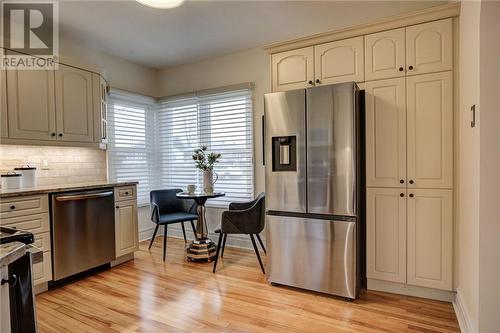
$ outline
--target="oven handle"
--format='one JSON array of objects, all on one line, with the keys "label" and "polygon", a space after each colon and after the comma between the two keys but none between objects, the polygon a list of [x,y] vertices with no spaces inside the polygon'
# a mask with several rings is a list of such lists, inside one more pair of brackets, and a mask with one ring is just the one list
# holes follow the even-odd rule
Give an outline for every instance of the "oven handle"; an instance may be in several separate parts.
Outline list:
[{"label": "oven handle", "polygon": [[102,192],[89,194],[77,195],[70,195],[56,196],[56,201],[67,201],[84,200],[98,198],[108,197],[113,195],[113,191],[108,191],[106,192]]}]

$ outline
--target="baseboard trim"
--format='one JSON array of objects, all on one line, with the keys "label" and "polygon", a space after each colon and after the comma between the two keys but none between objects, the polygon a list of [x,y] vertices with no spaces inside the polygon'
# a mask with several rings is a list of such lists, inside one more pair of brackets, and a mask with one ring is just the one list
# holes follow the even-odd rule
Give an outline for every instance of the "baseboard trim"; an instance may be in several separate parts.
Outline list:
[{"label": "baseboard trim", "polygon": [[119,257],[110,263],[111,268],[112,267],[114,267],[130,260],[133,260],[134,258],[134,254],[133,252]]},{"label": "baseboard trim", "polygon": [[458,322],[462,333],[473,333],[473,330],[471,328],[470,320],[466,310],[463,303],[460,291],[458,289],[454,302],[453,300],[453,305]]},{"label": "baseboard trim", "polygon": [[435,289],[423,287],[415,286],[399,283],[380,280],[374,279],[367,279],[367,289],[405,295],[410,296],[425,298],[448,302],[454,302],[455,298],[455,292]]}]

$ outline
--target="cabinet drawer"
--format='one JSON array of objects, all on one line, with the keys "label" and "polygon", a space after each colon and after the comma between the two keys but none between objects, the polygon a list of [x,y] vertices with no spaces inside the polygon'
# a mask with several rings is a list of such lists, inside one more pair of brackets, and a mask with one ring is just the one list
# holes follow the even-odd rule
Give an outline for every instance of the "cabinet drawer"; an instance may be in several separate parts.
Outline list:
[{"label": "cabinet drawer", "polygon": [[48,212],[48,195],[42,195],[40,196],[16,197],[17,198],[2,199],[0,205],[0,217],[3,219],[7,218],[34,214]]},{"label": "cabinet drawer", "polygon": [[33,281],[34,285],[35,285],[52,280],[52,271],[51,256],[51,252],[44,252],[43,257],[43,262],[38,263],[33,265],[32,275],[33,277]]},{"label": "cabinet drawer", "polygon": [[24,216],[9,218],[2,218],[2,226],[5,226],[13,228],[33,232],[31,233],[37,234],[50,231],[49,221],[49,217],[48,213],[41,213],[28,216]]},{"label": "cabinet drawer", "polygon": [[121,187],[116,187],[115,190],[115,201],[119,201],[135,199],[136,197],[136,186],[125,186]]},{"label": "cabinet drawer", "polygon": [[51,251],[51,243],[50,232],[43,232],[45,233],[35,234],[35,240],[33,244],[33,246],[34,246],[45,252]]}]

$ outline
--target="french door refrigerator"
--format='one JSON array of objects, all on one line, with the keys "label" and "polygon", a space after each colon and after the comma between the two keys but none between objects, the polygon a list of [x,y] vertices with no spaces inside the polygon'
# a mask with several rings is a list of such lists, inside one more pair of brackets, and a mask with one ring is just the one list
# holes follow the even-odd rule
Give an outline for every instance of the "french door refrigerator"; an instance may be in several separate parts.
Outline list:
[{"label": "french door refrigerator", "polygon": [[265,158],[266,180],[266,211],[268,255],[268,282],[322,292],[352,299],[356,298],[360,283],[360,252],[362,186],[360,177],[362,169],[360,120],[362,104],[361,94],[355,82],[339,84],[282,92],[265,94]]}]

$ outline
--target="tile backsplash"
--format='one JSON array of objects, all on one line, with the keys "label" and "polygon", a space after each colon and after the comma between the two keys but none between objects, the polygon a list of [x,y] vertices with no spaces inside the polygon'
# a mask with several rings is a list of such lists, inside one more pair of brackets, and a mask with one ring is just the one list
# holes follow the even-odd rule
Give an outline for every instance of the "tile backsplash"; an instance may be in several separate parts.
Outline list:
[{"label": "tile backsplash", "polygon": [[[28,164],[37,167],[37,181],[38,185],[45,185],[66,184],[99,181],[106,181],[107,177],[106,164],[106,152],[95,148],[73,147],[28,146],[18,145],[0,145],[0,172],[3,174],[14,169],[13,168]],[[47,164],[47,169],[42,170],[44,160]]]}]

